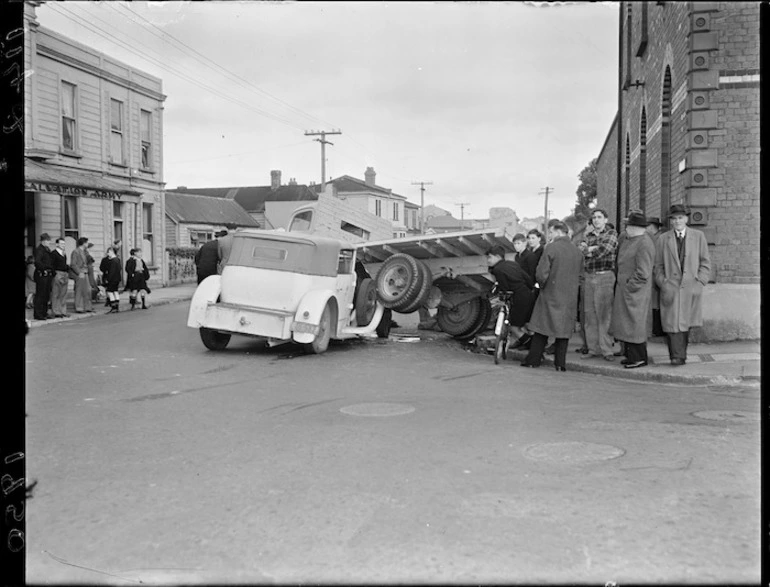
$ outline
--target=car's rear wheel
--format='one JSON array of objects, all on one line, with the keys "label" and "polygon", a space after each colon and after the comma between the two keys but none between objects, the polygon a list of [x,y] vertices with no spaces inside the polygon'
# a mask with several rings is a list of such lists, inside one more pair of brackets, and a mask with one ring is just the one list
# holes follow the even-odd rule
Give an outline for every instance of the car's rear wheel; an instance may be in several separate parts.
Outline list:
[{"label": "car's rear wheel", "polygon": [[231,338],[230,334],[220,332],[203,327],[199,329],[201,339],[205,347],[214,351],[224,350],[227,346]]},{"label": "car's rear wheel", "polygon": [[359,285],[355,302],[356,322],[358,326],[365,326],[370,324],[376,310],[377,298],[377,291],[375,281],[369,278],[364,278]]},{"label": "car's rear wheel", "polygon": [[305,350],[314,354],[320,354],[326,351],[330,342],[332,326],[332,312],[328,303],[323,311],[319,325],[319,330],[314,340],[311,342],[304,345]]}]

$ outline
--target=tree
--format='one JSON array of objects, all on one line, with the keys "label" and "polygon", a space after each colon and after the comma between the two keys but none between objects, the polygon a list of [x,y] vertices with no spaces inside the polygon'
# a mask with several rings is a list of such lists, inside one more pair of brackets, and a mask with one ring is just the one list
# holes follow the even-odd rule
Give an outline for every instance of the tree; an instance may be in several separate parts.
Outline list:
[{"label": "tree", "polygon": [[585,221],[591,216],[591,208],[595,205],[597,197],[597,158],[594,158],[580,173],[578,177],[580,182],[576,192],[577,200],[574,210],[574,215],[577,220]]}]

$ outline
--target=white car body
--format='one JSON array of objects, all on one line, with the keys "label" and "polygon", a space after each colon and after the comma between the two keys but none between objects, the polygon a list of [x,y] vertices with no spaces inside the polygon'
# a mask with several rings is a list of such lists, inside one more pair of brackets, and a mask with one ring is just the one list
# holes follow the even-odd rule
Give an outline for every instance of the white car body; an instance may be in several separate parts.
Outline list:
[{"label": "white car body", "polygon": [[369,324],[357,324],[354,295],[356,290],[355,250],[352,244],[336,239],[274,231],[245,229],[235,232],[230,258],[221,275],[210,275],[198,286],[190,304],[187,326],[228,335],[233,334],[266,337],[272,345],[292,341],[305,344],[313,343],[322,331],[322,317],[328,305],[331,314],[330,339],[343,339],[369,334],[375,331],[384,309],[378,301]]}]

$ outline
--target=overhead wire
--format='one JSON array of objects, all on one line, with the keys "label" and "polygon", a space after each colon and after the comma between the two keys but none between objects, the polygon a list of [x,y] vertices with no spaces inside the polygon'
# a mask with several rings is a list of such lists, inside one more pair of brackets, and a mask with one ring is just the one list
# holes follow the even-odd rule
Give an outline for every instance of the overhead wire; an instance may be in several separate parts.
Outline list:
[{"label": "overhead wire", "polygon": [[[331,126],[335,126],[302,110],[264,90],[237,74],[229,70],[224,66],[211,59],[186,43],[178,39],[131,9],[127,6],[120,4],[105,4],[112,10],[118,14],[129,19],[165,42],[169,39],[186,50],[185,53],[192,53],[194,59],[206,67],[226,76],[246,89],[250,89],[275,101],[313,122],[319,122]],[[120,13],[119,8],[140,19],[161,33],[159,34],[154,32],[132,17]],[[205,62],[195,56],[202,58]]]},{"label": "overhead wire", "polygon": [[[158,59],[140,50],[102,29],[97,25],[90,23],[75,14],[71,14],[52,3],[49,7],[59,14],[103,38],[156,65],[162,69],[186,81],[219,97],[242,107],[255,113],[299,130],[303,130],[304,128],[284,118],[256,107],[248,103],[226,94],[184,73],[180,70],[174,70]],[[70,3],[69,6],[76,6],[76,3]]]}]

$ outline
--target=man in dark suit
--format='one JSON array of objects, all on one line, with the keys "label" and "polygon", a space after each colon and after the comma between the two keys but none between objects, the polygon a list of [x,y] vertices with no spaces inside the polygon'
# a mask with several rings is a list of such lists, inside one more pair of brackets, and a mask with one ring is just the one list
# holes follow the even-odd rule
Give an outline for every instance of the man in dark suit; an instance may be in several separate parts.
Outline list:
[{"label": "man in dark suit", "polygon": [[197,274],[197,283],[200,284],[206,277],[217,274],[219,258],[219,244],[217,239],[227,234],[227,230],[214,233],[216,238],[203,244],[198,250],[195,255],[195,262]]},{"label": "man in dark suit", "polygon": [[50,250],[51,240],[50,236],[46,232],[39,237],[41,242],[36,248],[34,252],[34,257],[35,269],[34,278],[36,285],[33,314],[34,319],[39,320],[46,320],[48,317],[48,306],[50,298],[54,273]]},{"label": "man in dark suit", "polygon": [[660,290],[660,307],[662,327],[668,338],[668,345],[671,364],[677,367],[686,363],[689,332],[692,327],[702,326],[702,293],[710,278],[711,264],[706,238],[703,232],[686,226],[690,215],[684,205],[672,205],[669,212],[673,229],[661,235],[656,246],[655,262],[653,270],[654,279]]}]

